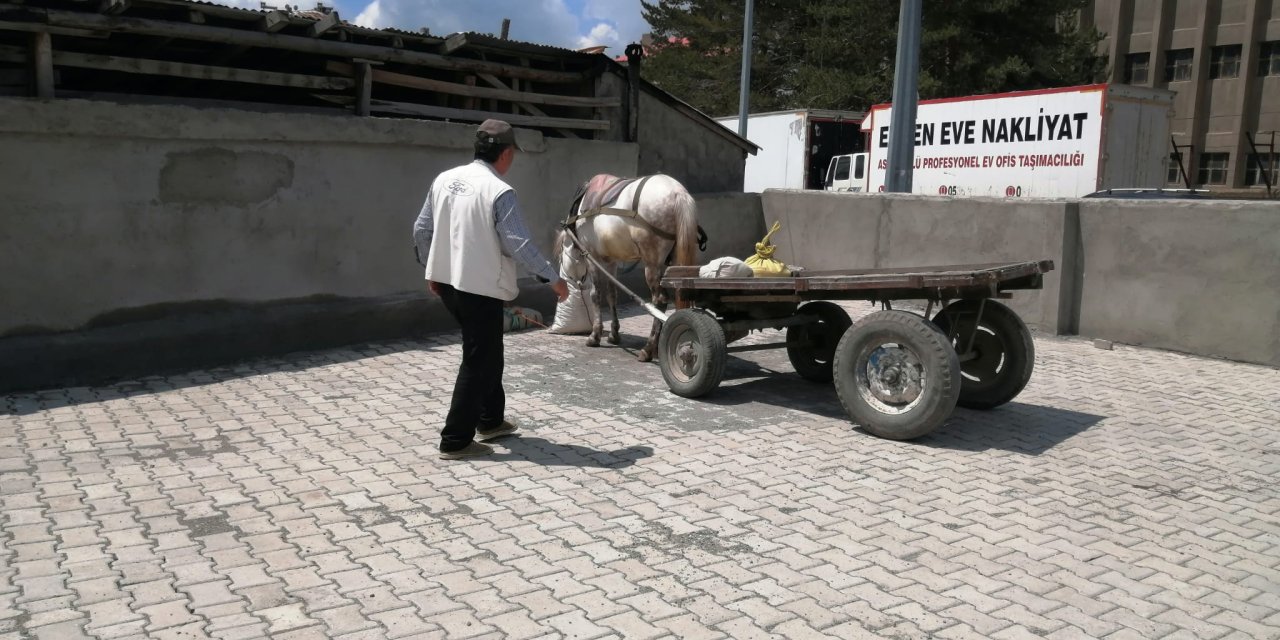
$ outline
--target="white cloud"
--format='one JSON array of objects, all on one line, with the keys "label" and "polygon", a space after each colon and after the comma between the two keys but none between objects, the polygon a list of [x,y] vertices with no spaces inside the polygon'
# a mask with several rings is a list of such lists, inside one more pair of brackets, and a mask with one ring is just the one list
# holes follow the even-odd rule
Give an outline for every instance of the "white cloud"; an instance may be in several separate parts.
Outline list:
[{"label": "white cloud", "polygon": [[582,16],[590,21],[606,21],[612,24],[618,36],[618,42],[621,47],[629,43],[640,41],[642,35],[652,30],[643,17],[641,0],[586,0]]},{"label": "white cloud", "polygon": [[504,18],[511,18],[510,39],[566,47],[576,46],[579,38],[578,18],[569,11],[562,0],[489,0],[485,2],[460,2],[456,0],[374,0],[352,21],[362,26],[378,28],[392,27],[413,31],[426,26],[433,35],[446,35],[457,32],[471,31],[498,34]]},{"label": "white cloud", "polygon": [[[378,28],[391,27],[413,31],[426,26],[433,35],[446,35],[457,32],[474,31],[484,33],[500,33],[503,17],[512,19],[510,37],[515,40],[573,48],[603,45],[610,46],[610,52],[619,54],[628,43],[637,42],[650,28],[641,15],[641,0],[586,0],[580,3],[582,7],[581,15],[575,15],[563,0],[488,0],[484,2],[449,0],[372,0],[352,21],[362,26]],[[259,0],[232,0],[247,3]]]},{"label": "white cloud", "polygon": [[579,37],[577,47],[582,48],[604,45],[614,48],[619,48],[621,39],[619,34],[612,24],[601,22],[595,25],[587,35]]}]

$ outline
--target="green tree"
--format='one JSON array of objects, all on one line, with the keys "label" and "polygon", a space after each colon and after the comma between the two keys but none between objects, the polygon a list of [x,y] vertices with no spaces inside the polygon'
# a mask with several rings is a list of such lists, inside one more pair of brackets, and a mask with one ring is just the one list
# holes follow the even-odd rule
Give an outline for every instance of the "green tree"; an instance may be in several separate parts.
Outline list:
[{"label": "green tree", "polygon": [[[1064,18],[1084,9],[1088,0],[926,0],[924,5],[920,84],[921,98],[943,97],[1089,83],[1098,80],[1104,62],[1095,55],[1099,34]],[[897,31],[898,5],[880,0],[756,0],[750,111],[755,112],[793,108],[864,109],[891,98]],[[713,116],[737,113],[744,1],[738,0],[645,0],[643,14],[653,27],[656,45],[644,68],[644,77]]]}]

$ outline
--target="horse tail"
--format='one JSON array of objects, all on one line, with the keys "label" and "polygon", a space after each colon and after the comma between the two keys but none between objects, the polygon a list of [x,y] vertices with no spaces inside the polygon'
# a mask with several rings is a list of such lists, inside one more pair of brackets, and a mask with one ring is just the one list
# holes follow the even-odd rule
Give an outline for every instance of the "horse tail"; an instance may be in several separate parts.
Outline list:
[{"label": "horse tail", "polygon": [[[673,264],[679,266],[691,266],[698,263],[698,230],[696,201],[682,186],[674,197],[679,210]],[[689,308],[691,304],[678,295],[675,302],[677,309]]]}]

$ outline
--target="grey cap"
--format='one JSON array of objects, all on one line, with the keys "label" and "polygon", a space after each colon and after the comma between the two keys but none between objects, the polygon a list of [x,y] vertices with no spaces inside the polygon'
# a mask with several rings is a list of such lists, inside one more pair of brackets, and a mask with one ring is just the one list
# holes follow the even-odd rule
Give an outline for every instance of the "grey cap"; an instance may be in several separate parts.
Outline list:
[{"label": "grey cap", "polygon": [[488,138],[499,144],[509,145],[514,146],[517,150],[524,151],[517,143],[514,131],[510,124],[504,121],[495,119],[488,119],[479,125],[477,129],[477,139],[483,139]]}]

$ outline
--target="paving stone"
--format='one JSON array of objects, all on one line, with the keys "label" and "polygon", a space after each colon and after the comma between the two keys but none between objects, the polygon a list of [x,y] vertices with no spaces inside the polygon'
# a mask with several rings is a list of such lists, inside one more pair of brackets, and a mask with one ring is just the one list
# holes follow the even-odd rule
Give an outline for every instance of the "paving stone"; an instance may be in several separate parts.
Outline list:
[{"label": "paving stone", "polygon": [[[149,378],[141,390],[121,393],[116,386],[0,396],[0,640],[24,626],[50,637],[87,632],[98,638],[384,638],[697,637],[1262,638],[1280,636],[1275,514],[1280,512],[1280,406],[1259,399],[1280,397],[1280,370],[1121,346],[1102,352],[1083,340],[1036,335],[1036,372],[1017,400],[991,411],[957,410],[940,430],[911,442],[879,440],[851,426],[832,388],[796,377],[783,350],[737,354],[714,396],[694,401],[669,394],[657,366],[636,364],[627,349],[582,347],[581,338],[522,331],[505,335],[508,411],[523,427],[489,459],[443,465],[433,453],[461,351],[457,332],[256,361],[221,369]],[[624,344],[634,344],[650,325],[643,315],[624,307]],[[779,338],[767,331],[740,340],[746,346]],[[869,308],[846,305],[855,319]]]}]

